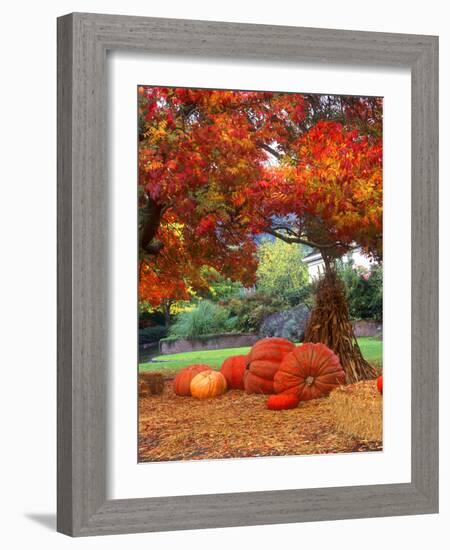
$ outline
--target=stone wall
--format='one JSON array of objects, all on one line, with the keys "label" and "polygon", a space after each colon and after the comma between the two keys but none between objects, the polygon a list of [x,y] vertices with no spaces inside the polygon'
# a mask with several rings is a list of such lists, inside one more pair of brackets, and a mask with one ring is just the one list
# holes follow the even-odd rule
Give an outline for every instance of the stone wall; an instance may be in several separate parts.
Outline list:
[{"label": "stone wall", "polygon": [[189,338],[173,339],[169,338],[160,340],[159,346],[161,354],[184,353],[184,352],[232,348],[251,346],[260,339],[260,336],[253,334],[240,334],[228,334],[208,335]]},{"label": "stone wall", "polygon": [[[184,338],[176,339],[168,338],[160,340],[159,345],[159,352],[162,354],[185,353],[183,352],[210,350],[229,348],[250,347],[260,339],[267,336],[274,336],[271,334],[267,334],[263,333],[259,335],[255,334],[238,333],[210,335],[188,338]],[[360,320],[353,323],[354,330],[357,337],[366,336],[378,336],[382,334],[382,323],[374,321]],[[305,311],[301,324],[297,318],[297,323],[302,326],[303,331],[309,312]],[[283,335],[296,340],[299,336]]]},{"label": "stone wall", "polygon": [[382,323],[380,322],[369,320],[361,320],[352,322],[354,331],[356,337],[364,337],[368,336],[370,337],[374,336],[378,336],[382,334]]}]

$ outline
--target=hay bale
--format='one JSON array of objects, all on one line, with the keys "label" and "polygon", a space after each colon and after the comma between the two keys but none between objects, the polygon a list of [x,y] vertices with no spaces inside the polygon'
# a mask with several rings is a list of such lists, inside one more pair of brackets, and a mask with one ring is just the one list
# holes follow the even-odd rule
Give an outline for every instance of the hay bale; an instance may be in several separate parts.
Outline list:
[{"label": "hay bale", "polygon": [[383,424],[382,407],[383,400],[376,388],[376,381],[363,381],[355,384],[341,387],[332,391],[329,397],[330,414],[337,430],[352,437],[369,441],[382,441]]},{"label": "hay bale", "polygon": [[162,394],[164,387],[164,379],[161,373],[148,372],[144,372],[139,374],[139,397],[146,397],[152,395],[158,395]]}]

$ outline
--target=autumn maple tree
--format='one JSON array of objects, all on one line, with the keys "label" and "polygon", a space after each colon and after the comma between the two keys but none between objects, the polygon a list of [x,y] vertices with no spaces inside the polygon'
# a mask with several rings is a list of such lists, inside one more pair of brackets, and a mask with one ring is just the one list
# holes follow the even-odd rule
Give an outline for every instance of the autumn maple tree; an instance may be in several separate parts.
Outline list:
[{"label": "autumn maple tree", "polygon": [[207,284],[202,274],[202,266],[208,266],[229,277],[249,285],[253,284],[256,267],[255,251],[256,247],[242,207],[246,182],[261,179],[263,172],[264,152],[256,144],[250,133],[249,111],[260,95],[250,93],[243,97],[240,93],[164,88],[140,88],[140,140],[139,155],[140,227],[140,297],[155,306],[166,298],[188,299],[189,289],[200,290]]},{"label": "autumn maple tree", "polygon": [[[381,100],[376,98],[169,88],[139,87],[139,211],[140,233],[139,275],[141,299],[156,307],[170,299],[188,299],[190,292],[203,289],[209,284],[204,276],[206,266],[233,280],[239,280],[246,286],[253,285],[257,266],[255,236],[265,234],[289,243],[299,243],[320,250],[325,263],[323,290],[342,294],[333,266],[336,259],[358,246],[367,254],[380,260],[382,252],[382,179]],[[312,315],[307,335],[311,340],[321,340],[340,353],[349,380],[371,377],[373,373],[360,352],[345,310],[345,296],[337,299],[335,308],[324,312],[318,295],[318,306]],[[314,327],[325,323],[324,316],[340,318],[319,332]]]},{"label": "autumn maple tree", "polygon": [[377,372],[362,356],[350,322],[343,284],[337,275],[334,261],[358,246],[369,256],[380,259],[382,255],[382,148],[379,136],[363,134],[355,127],[346,127],[341,122],[330,120],[320,120],[291,143],[279,165],[267,169],[265,179],[254,183],[248,191],[254,205],[253,219],[259,222],[258,230],[269,234],[287,243],[300,243],[319,250],[324,260],[325,271],[317,289],[316,307],[313,311],[305,335],[305,340],[325,343],[339,355],[349,382],[374,376]]}]

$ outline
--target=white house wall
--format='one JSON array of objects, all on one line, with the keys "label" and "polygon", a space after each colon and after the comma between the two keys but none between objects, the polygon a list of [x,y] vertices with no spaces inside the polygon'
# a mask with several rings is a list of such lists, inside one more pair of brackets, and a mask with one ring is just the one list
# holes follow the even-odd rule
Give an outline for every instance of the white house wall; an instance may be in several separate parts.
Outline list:
[{"label": "white house wall", "polygon": [[[325,266],[324,262],[321,256],[318,254],[305,261],[308,268],[309,280],[312,281],[316,279],[324,272]],[[370,258],[360,252],[360,250],[356,250],[351,253],[343,256],[342,261],[347,264],[353,258],[354,266],[356,268],[360,267],[370,269],[372,262]]]}]

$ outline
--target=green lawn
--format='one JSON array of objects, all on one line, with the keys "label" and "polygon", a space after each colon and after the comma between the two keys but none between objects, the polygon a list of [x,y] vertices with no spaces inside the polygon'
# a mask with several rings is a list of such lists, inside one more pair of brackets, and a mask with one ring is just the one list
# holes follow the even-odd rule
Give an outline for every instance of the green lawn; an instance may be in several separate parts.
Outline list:
[{"label": "green lawn", "polygon": [[[234,355],[245,354],[249,351],[249,347],[232,348],[216,350],[198,351],[166,355],[155,357],[154,362],[148,363],[140,363],[139,368],[140,372],[149,371],[177,371],[186,366],[193,364],[207,364],[215,369],[219,369],[225,359],[229,356]],[[364,357],[370,362],[381,364],[382,360],[382,341],[369,337],[363,337],[358,339]]]},{"label": "green lawn", "polygon": [[382,363],[383,345],[382,341],[376,338],[370,337],[363,337],[357,339],[364,357],[368,362],[375,363],[381,365]]}]

